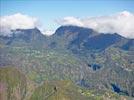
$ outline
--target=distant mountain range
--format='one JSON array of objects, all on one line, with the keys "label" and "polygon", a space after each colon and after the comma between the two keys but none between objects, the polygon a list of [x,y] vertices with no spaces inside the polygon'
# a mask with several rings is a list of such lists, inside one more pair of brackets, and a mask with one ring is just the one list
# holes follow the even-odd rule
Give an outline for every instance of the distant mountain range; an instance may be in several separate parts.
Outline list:
[{"label": "distant mountain range", "polygon": [[[33,46],[37,44],[41,46],[45,46],[47,45],[51,47],[57,46],[57,48],[60,43],[57,42],[59,41],[63,42],[63,45],[59,45],[62,46],[63,48],[63,46],[68,49],[76,49],[76,51],[80,49],[87,50],[104,50],[109,47],[112,46],[117,47],[124,50],[134,50],[134,39],[128,39],[119,35],[120,34],[114,33],[115,34],[107,33],[99,33],[95,31],[92,29],[75,26],[60,26],[53,35],[49,37],[44,36],[37,28],[31,29],[19,29],[11,31],[13,32],[11,36],[0,36],[1,42],[7,45],[12,45],[17,44],[16,42],[21,45],[23,43],[28,46]],[[50,39],[54,38],[53,39],[53,40]],[[50,41],[49,43],[47,42]],[[51,41],[51,45],[50,43]]]},{"label": "distant mountain range", "polygon": [[[13,30],[11,36],[0,36],[0,70],[2,74],[0,74],[0,85],[6,87],[10,87],[9,91],[3,88],[2,92],[0,92],[4,99],[5,99],[4,95],[8,95],[7,100],[14,100],[18,95],[23,99],[15,99],[18,100],[26,99],[35,100],[43,100],[49,95],[48,100],[56,100],[54,99],[58,95],[60,99],[56,99],[57,100],[63,100],[65,97],[65,100],[98,100],[97,98],[104,100],[110,99],[113,100],[121,100],[124,98],[132,100],[134,96],[134,39],[129,39],[121,36],[117,33],[99,33],[92,29],[82,27],[74,26],[60,26],[55,32],[52,36],[46,36],[41,33],[37,28],[31,29],[21,29]],[[10,67],[14,72],[14,70],[18,71],[17,74],[22,75],[22,78],[16,80],[18,85],[13,86],[10,84],[14,84],[13,81],[8,82]],[[23,77],[24,79],[26,81],[25,86],[26,90],[20,91],[23,95],[19,94],[15,94],[20,90],[22,85],[20,85]],[[50,87],[50,90],[45,90],[46,86]],[[77,97],[73,96],[73,93],[79,96]],[[56,91],[52,95],[53,90]],[[41,87],[44,89],[42,91]],[[11,75],[15,75],[11,73]],[[26,84],[30,84],[29,86]]]}]

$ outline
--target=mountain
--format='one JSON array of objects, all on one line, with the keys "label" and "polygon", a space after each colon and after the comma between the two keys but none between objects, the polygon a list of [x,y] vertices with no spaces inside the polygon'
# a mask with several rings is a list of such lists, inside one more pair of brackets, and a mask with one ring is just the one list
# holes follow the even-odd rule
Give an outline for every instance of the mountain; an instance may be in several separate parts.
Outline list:
[{"label": "mountain", "polygon": [[[98,85],[100,88],[109,87],[109,86],[113,88],[113,86],[109,84],[116,84],[120,85],[120,90],[122,90],[121,94],[122,93],[133,95],[133,84],[134,78],[132,77],[134,73],[133,72],[134,69],[133,64],[134,54],[133,56],[134,46],[134,39],[128,39],[124,37],[123,37],[116,33],[112,34],[108,33],[98,33],[91,29],[81,27],[73,26],[61,26],[61,27],[57,29],[57,30],[53,36],[53,43],[57,44],[57,47],[55,44],[55,48],[65,48],[70,51],[83,62],[89,67],[90,72],[88,75],[84,80],[84,85],[89,87],[90,88],[95,87],[96,89]],[[127,89],[127,84],[131,84],[130,89],[132,90]],[[83,85],[83,81],[82,84],[81,83],[79,84]],[[87,81],[89,82],[85,82],[85,80]],[[122,76],[126,75],[125,76],[125,77]],[[120,80],[117,79],[119,78]]]},{"label": "mountain", "polygon": [[62,48],[60,47],[66,48],[66,49],[71,47],[76,46],[76,49],[80,49],[80,46],[82,42],[88,39],[88,37],[90,37],[94,35],[98,34],[98,33],[91,29],[87,28],[80,27],[76,26],[62,26],[60,27],[56,30],[55,34],[54,34],[50,37],[51,39],[50,47]]},{"label": "mountain", "polygon": [[134,49],[134,39],[131,39],[129,40],[124,44],[121,46],[121,49],[125,50],[129,50],[133,51]]},{"label": "mountain", "polygon": [[[116,33],[113,34],[109,33],[98,33],[92,29],[75,26],[62,26],[57,29],[53,35],[48,37],[43,35],[37,28],[29,29],[22,29],[12,30],[13,34],[10,36],[0,36],[0,69],[7,68],[10,66],[14,66],[15,70],[22,72],[22,76],[24,75],[26,83],[29,84],[27,88],[26,98],[33,100],[39,98],[43,99],[46,97],[43,95],[51,95],[51,93],[54,89],[56,84],[60,90],[55,89],[59,92],[54,93],[54,95],[50,96],[50,100],[56,97],[64,98],[68,100],[74,100],[70,98],[76,99],[81,98],[84,100],[88,100],[88,98],[93,99],[100,98],[105,99],[101,97],[109,98],[99,93],[101,92],[107,95],[108,93],[112,97],[113,93],[114,94],[113,98],[117,97],[116,99],[126,98],[130,98],[134,97],[134,65],[134,39],[130,39],[123,37]],[[12,71],[11,69],[11,73],[2,72],[5,76],[7,75],[12,76]],[[84,91],[88,91],[87,92],[77,92],[80,88],[84,88]],[[48,87],[50,87],[50,91],[44,90]],[[71,94],[75,94],[79,97],[76,97]],[[67,85],[68,82],[65,80],[68,80],[70,85]],[[71,88],[75,89],[72,92]],[[93,94],[96,97],[91,97]],[[9,81],[5,81],[6,84]],[[86,94],[86,97],[82,95]],[[76,89],[77,86],[80,87]],[[61,86],[58,84],[62,84]],[[93,90],[94,92],[92,95]],[[89,97],[88,94],[89,91]],[[100,95],[100,97],[97,96]]]},{"label": "mountain", "polygon": [[0,36],[0,41],[1,41],[0,43],[10,46],[23,46],[32,47],[30,46],[35,47],[44,48],[46,45],[46,40],[47,40],[45,36],[42,34],[41,33],[37,28],[32,28],[34,29],[20,29],[12,30],[12,35],[10,36]]}]

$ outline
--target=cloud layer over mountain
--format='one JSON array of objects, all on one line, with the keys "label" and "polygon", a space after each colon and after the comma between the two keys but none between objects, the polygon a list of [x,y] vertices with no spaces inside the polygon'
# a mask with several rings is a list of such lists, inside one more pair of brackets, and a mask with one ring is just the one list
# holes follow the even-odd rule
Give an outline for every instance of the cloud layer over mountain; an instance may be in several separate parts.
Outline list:
[{"label": "cloud layer over mountain", "polygon": [[[55,22],[59,24],[57,25],[73,25],[85,27],[92,28],[97,31],[103,33],[117,33],[125,37],[134,38],[134,13],[131,13],[127,11],[125,11],[111,15],[104,16],[92,17],[83,18],[71,17],[65,17],[62,19],[55,20],[57,21]],[[47,35],[51,35],[55,32],[50,29],[45,29],[45,31],[44,32],[44,27],[41,26],[41,23],[37,18],[26,15],[20,14],[22,13],[17,13],[17,14],[5,16],[1,16],[0,19],[0,35],[9,35],[11,34],[11,30],[20,29],[28,29],[36,27],[40,29],[43,34]]]},{"label": "cloud layer over mountain", "polygon": [[4,16],[0,17],[0,27],[1,31],[0,29],[0,35],[10,35],[11,34],[11,30],[20,29],[29,29],[39,26],[40,24],[37,18],[31,17],[27,15],[24,15],[20,13],[17,13],[17,14],[6,16]]},{"label": "cloud layer over mountain", "polygon": [[75,25],[85,27],[92,28],[97,31],[99,32],[106,33],[117,33],[125,37],[134,38],[134,13],[126,12],[128,11],[125,11],[112,15],[105,16],[93,17],[84,18],[80,19],[82,18],[70,17],[66,17],[62,19],[56,20],[57,23],[61,25]]}]

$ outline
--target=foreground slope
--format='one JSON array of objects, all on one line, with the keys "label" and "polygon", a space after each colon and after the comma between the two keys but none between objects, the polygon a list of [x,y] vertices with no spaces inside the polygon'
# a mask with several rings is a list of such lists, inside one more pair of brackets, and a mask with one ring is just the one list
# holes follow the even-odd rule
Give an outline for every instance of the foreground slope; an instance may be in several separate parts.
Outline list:
[{"label": "foreground slope", "polygon": [[100,93],[95,90],[88,90],[84,88],[82,88],[73,84],[71,81],[63,80],[65,81],[47,81],[42,85],[37,88],[34,92],[30,99],[31,100],[121,100],[126,99],[131,100],[131,98],[123,96],[119,96],[119,95],[114,93],[110,91],[103,90],[102,92],[102,89]]},{"label": "foreground slope", "polygon": [[0,96],[1,100],[21,100],[25,99],[25,98],[27,91],[27,87],[26,80],[25,76],[21,73],[15,68],[10,66],[11,67],[8,67],[0,68]]}]

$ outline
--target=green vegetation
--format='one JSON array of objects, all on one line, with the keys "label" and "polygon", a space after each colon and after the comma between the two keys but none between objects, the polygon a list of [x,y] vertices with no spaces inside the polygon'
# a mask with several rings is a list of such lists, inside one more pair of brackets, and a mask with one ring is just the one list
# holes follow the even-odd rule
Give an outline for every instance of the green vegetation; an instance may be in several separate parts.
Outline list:
[{"label": "green vegetation", "polygon": [[19,72],[16,68],[9,66],[11,67],[0,68],[0,87],[3,89],[0,91],[0,95],[2,99],[3,100],[19,100],[24,99],[24,98],[26,94],[26,88],[27,86],[25,76]]},{"label": "green vegetation", "polygon": [[71,81],[67,81],[63,80],[65,81],[45,81],[45,83],[44,84],[40,86],[36,89],[35,90],[30,99],[31,100],[107,100],[105,99],[112,100],[117,100],[128,99],[128,97],[120,96],[119,95],[109,91],[103,91],[101,90],[100,94],[99,92],[98,94],[96,90],[90,90],[83,88],[80,87],[75,85]]},{"label": "green vegetation", "polygon": [[10,37],[0,37],[0,97],[4,100],[47,100],[45,99],[52,100],[131,100],[134,96],[134,63],[133,44],[133,40],[126,39],[122,37],[117,34],[99,34],[94,31],[90,29],[72,26],[65,26],[59,28],[54,35],[50,37],[46,37],[40,33],[40,32],[37,28],[26,30],[19,30],[20,34],[17,33]]},{"label": "green vegetation", "polygon": [[[85,64],[81,62],[80,61],[80,60],[68,52],[59,51],[55,52],[54,50],[39,50],[31,48],[17,47],[13,47],[9,49],[6,51],[6,55],[8,55],[8,57],[11,61],[12,62],[17,66],[32,80],[38,83],[40,83],[44,81],[45,80],[60,80],[67,79],[75,81],[77,81],[83,78],[83,73],[87,73],[85,72],[89,70],[85,67],[87,66],[82,66]],[[60,74],[59,72],[60,70]],[[3,54],[4,56],[4,53]]]},{"label": "green vegetation", "polygon": [[[19,67],[16,67],[25,74],[28,79],[36,83],[38,85],[37,86],[41,84],[45,81],[44,85],[45,84],[48,84],[48,86],[46,85],[39,86],[38,88],[34,90],[34,93],[32,93],[34,88],[37,88],[30,83],[33,89],[29,88],[30,89],[26,90],[27,92],[31,91],[31,96],[32,95],[31,99],[38,100],[42,100],[44,99],[46,95],[50,95],[53,91],[54,85],[55,84],[59,86],[61,88],[58,93],[51,96],[50,96],[50,100],[54,100],[55,96],[57,98],[65,98],[68,100],[73,100],[75,99],[80,100],[77,98],[82,98],[82,100],[87,100],[87,98],[93,100],[102,100],[105,98],[114,98],[118,100],[120,96],[112,92],[110,92],[104,91],[103,94],[98,94],[97,95],[98,91],[96,91],[97,87],[95,87],[93,92],[93,88],[90,90],[79,88],[75,88],[78,86],[72,86],[72,83],[70,83],[69,87],[66,88],[70,89],[68,93],[65,88],[61,87],[58,84],[61,82],[61,85],[65,86],[67,85],[62,83],[69,83],[65,81],[66,82],[60,81],[63,80],[68,80],[73,81],[73,83],[78,82],[83,79],[85,79],[85,83],[87,84],[91,84],[93,86],[92,84],[98,84],[103,86],[102,82],[103,83],[105,80],[108,85],[110,82],[114,83],[118,82],[121,85],[124,90],[127,89],[132,93],[131,87],[129,87],[133,85],[128,86],[124,80],[125,79],[132,80],[131,76],[134,73],[128,74],[124,71],[122,71],[122,75],[120,72],[120,75],[115,70],[119,71],[117,67],[116,67],[112,69],[113,71],[108,70],[102,67],[103,69],[101,73],[100,72],[100,70],[95,72],[93,75],[90,71],[89,73],[90,69],[79,59],[69,52],[60,50],[58,51],[46,49],[45,50],[41,49],[40,50],[32,48],[22,47],[4,47],[6,48],[1,48],[2,55],[5,55],[5,57],[8,57],[9,61],[13,62],[14,65]],[[20,83],[20,87],[25,87],[27,83],[25,78],[21,79],[24,75],[19,74],[20,72],[12,67],[7,67],[5,68],[0,68],[1,74],[0,73],[1,80],[2,84],[3,82],[7,83],[10,87],[9,88],[9,97],[7,98],[11,98],[11,94],[13,90],[14,86],[16,88]],[[105,63],[104,59],[106,59],[105,56],[101,56],[104,54],[101,54],[95,53],[95,58],[94,60],[90,57],[85,60],[84,62],[86,62],[90,63],[92,61],[93,63],[95,59],[97,64],[101,63],[104,67]],[[118,51],[115,49],[110,49],[105,53],[109,54],[109,58],[114,61],[116,62],[116,60],[112,58],[116,58],[120,58],[115,56],[118,55],[123,56],[122,54],[116,53]],[[110,80],[111,81],[106,81],[107,80],[103,79],[102,72],[105,77],[106,74],[108,80]],[[49,93],[45,93],[46,89],[47,86],[49,91]],[[110,85],[106,86],[110,89]],[[123,74],[125,74],[125,77],[122,77]],[[30,94],[28,97],[25,98],[30,98]],[[86,61],[90,59],[92,59],[90,61]],[[130,85],[133,82],[129,82]],[[120,77],[120,82],[118,79]],[[25,85],[25,86],[21,86],[21,85]],[[25,93],[22,94],[26,95]],[[91,77],[89,76],[92,75]]]}]

